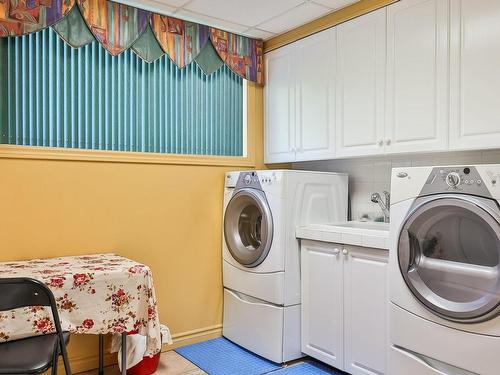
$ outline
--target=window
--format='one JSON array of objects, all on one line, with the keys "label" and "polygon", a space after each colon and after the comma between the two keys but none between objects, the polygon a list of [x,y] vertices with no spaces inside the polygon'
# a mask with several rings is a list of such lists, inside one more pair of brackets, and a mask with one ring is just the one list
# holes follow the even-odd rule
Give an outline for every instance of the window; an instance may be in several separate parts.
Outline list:
[{"label": "window", "polygon": [[73,49],[63,42],[51,28],[20,37],[0,39],[0,114],[1,118],[0,143],[18,145],[125,151],[209,155],[244,156],[244,80],[225,65],[208,77],[194,62],[182,69],[177,68],[166,55],[150,65],[128,50],[116,57],[111,56],[95,41],[85,47]]}]

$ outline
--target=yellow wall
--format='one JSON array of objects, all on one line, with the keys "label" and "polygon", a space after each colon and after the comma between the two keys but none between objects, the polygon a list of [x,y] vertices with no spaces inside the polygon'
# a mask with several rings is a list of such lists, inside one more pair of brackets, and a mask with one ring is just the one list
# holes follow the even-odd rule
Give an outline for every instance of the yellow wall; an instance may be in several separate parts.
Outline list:
[{"label": "yellow wall", "polygon": [[[206,166],[148,163],[98,162],[63,160],[39,160],[26,157],[12,148],[4,147],[0,155],[0,261],[103,252],[114,252],[149,265],[153,271],[159,306],[160,320],[169,326],[178,344],[220,335],[222,316],[221,237],[223,176],[226,171],[244,169],[240,166]],[[250,84],[248,94],[251,164],[262,168],[262,89]],[[97,342],[95,337],[73,335],[69,350],[75,372],[97,367]],[[106,358],[109,363],[115,356]]]},{"label": "yellow wall", "polygon": [[[138,164],[115,164],[107,163],[1,159],[0,164],[1,178],[2,214],[0,218],[0,236],[1,260],[24,259],[102,252],[115,252],[151,266],[155,280],[161,321],[165,323],[177,334],[195,329],[218,328],[221,322],[221,278],[220,261],[222,174],[231,168]],[[70,350],[72,357],[86,357],[94,354],[92,348],[84,348],[76,336]]]}]

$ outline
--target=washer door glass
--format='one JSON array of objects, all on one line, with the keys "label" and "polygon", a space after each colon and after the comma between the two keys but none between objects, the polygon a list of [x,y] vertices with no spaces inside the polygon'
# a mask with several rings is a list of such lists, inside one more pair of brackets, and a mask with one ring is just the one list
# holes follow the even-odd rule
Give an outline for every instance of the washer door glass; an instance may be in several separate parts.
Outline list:
[{"label": "washer door glass", "polygon": [[273,223],[269,207],[265,199],[261,193],[253,189],[243,189],[236,193],[231,199],[226,209],[224,221],[224,233],[227,246],[234,259],[246,267],[255,267],[263,262],[267,256],[272,243]]},{"label": "washer door glass", "polygon": [[444,318],[459,321],[477,321],[487,319],[498,311],[500,304],[500,227],[498,213],[482,200],[471,197],[439,196],[428,198],[413,211],[404,224],[400,233],[398,251],[399,266],[406,283],[415,296],[427,307]]}]

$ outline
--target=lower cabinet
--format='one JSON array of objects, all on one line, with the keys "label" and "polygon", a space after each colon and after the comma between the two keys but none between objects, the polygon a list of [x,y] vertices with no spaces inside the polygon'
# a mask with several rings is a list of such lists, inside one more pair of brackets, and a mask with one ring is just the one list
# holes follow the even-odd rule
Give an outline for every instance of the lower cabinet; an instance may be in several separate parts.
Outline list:
[{"label": "lower cabinet", "polygon": [[343,265],[341,253],[342,249],[341,245],[337,245],[301,240],[301,293],[302,297],[301,326],[301,348],[302,352],[340,369],[344,369],[343,288]]},{"label": "lower cabinet", "polygon": [[384,250],[305,240],[301,241],[302,277],[302,351],[314,358],[354,375],[378,375],[386,373],[386,365],[388,345],[387,332],[387,273],[388,251]]}]

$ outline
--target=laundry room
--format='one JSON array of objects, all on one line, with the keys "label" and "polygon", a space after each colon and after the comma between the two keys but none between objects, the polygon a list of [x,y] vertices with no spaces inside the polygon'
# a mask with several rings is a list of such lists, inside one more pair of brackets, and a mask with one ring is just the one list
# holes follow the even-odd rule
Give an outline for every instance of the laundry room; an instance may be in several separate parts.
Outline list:
[{"label": "laundry room", "polygon": [[53,0],[40,1],[0,0],[0,374],[258,375],[500,375],[500,66],[500,1],[496,0]]}]

